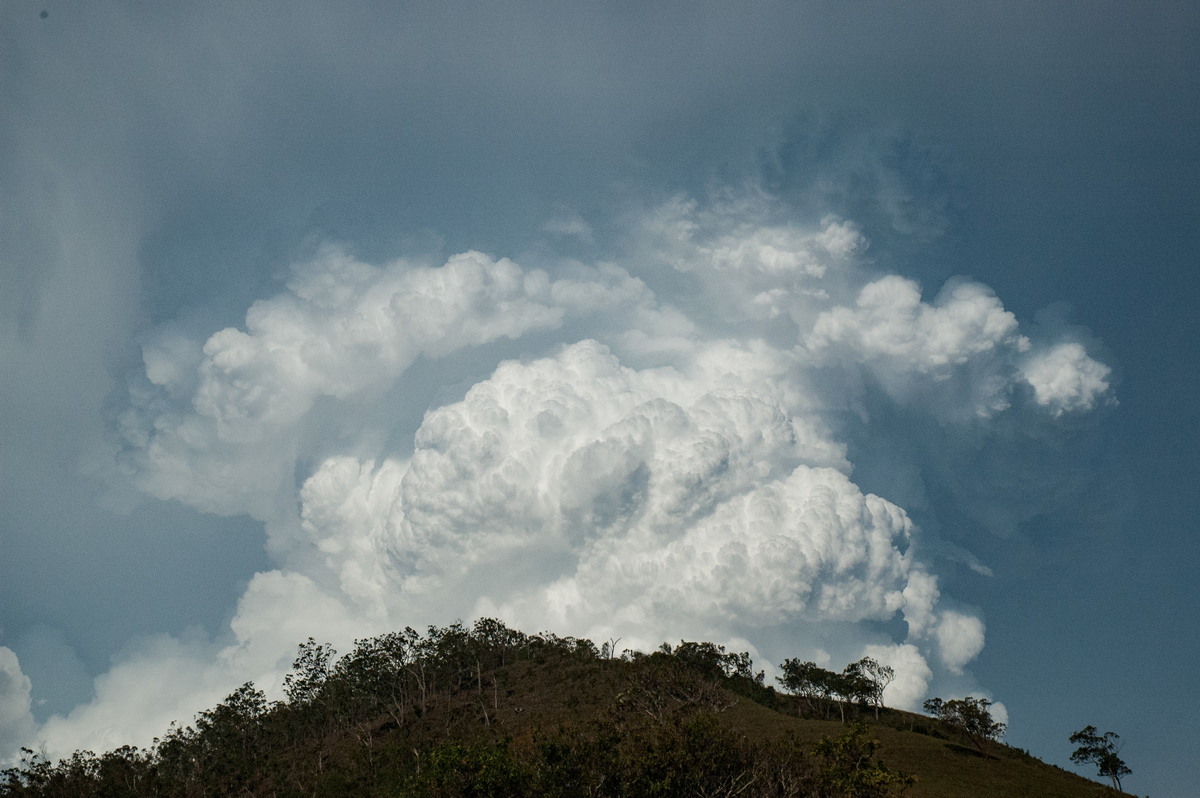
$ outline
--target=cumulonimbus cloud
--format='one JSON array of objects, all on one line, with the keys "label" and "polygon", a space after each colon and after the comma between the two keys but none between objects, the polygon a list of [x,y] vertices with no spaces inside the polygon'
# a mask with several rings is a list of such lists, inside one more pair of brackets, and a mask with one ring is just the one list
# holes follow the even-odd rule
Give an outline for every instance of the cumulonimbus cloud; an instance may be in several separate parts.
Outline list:
[{"label": "cumulonimbus cloud", "polygon": [[[186,659],[198,676],[157,701],[181,713],[250,678],[275,685],[297,642],[309,634],[338,643],[390,627],[490,614],[520,625],[647,645],[681,635],[744,646],[775,660],[822,646],[823,656],[875,656],[899,671],[888,700],[912,708],[939,679],[959,680],[984,645],[984,622],[971,610],[944,601],[933,563],[923,559],[922,532],[898,504],[859,488],[839,432],[864,382],[879,384],[890,399],[955,422],[984,423],[1022,403],[1049,417],[1088,410],[1109,393],[1108,370],[1077,344],[1034,345],[988,287],[955,279],[929,302],[911,279],[870,272],[866,239],[852,221],[827,218],[805,225],[754,193],[704,204],[676,198],[634,223],[625,253],[591,266],[568,260],[534,269],[477,252],[461,253],[436,266],[400,260],[376,267],[332,246],[296,267],[283,291],[250,307],[244,328],[220,330],[202,342],[163,330],[144,347],[145,371],[117,425],[120,464],[142,490],[210,512],[251,514],[267,524],[279,568],[252,579],[231,626],[232,643],[191,648],[155,643],[100,678],[95,703],[43,725],[41,733],[57,751],[91,741],[102,718],[117,718],[129,739],[162,731],[105,710],[167,660]],[[432,406],[408,407],[416,363],[447,363],[464,351],[495,359],[483,377]],[[641,268],[670,270],[680,278],[655,294],[638,275]],[[359,418],[382,428],[360,438],[335,435]]]},{"label": "cumulonimbus cloud", "polygon": [[34,725],[31,712],[31,681],[21,670],[19,662],[14,652],[9,648],[0,646],[0,759],[24,745],[28,745],[34,733]]}]

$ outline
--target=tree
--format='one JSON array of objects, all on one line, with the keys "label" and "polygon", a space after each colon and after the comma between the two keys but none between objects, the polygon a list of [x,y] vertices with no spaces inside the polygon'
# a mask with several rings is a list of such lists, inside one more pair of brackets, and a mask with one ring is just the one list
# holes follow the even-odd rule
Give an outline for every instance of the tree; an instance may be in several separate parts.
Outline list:
[{"label": "tree", "polygon": [[847,666],[846,673],[857,680],[863,695],[874,706],[876,721],[879,717],[879,712],[883,705],[883,690],[895,679],[895,673],[892,667],[881,664],[870,657],[865,657],[860,660]]},{"label": "tree", "polygon": [[825,697],[826,676],[831,673],[821,668],[811,661],[801,662],[796,658],[788,658],[780,667],[783,676],[776,677],[778,682],[790,693],[808,698],[820,698]]},{"label": "tree", "polygon": [[830,686],[834,695],[838,697],[842,723],[845,723],[845,708],[846,704],[864,703],[868,702],[874,689],[874,683],[867,676],[857,669],[856,664],[850,664],[840,674],[833,674]]},{"label": "tree", "polygon": [[997,741],[1005,734],[1006,724],[994,721],[990,714],[989,708],[992,704],[991,700],[967,696],[966,698],[946,701],[936,697],[925,701],[924,706],[926,711],[966,736],[985,758],[990,756],[987,749],[990,742]]},{"label": "tree", "polygon": [[824,762],[817,777],[824,791],[819,794],[843,798],[884,798],[901,794],[916,781],[915,777],[890,769],[873,758],[880,745],[879,741],[871,738],[866,723],[856,722],[836,740],[825,737],[813,747],[814,753]]},{"label": "tree", "polygon": [[836,692],[835,688],[840,674],[821,668],[811,661],[802,662],[794,658],[789,658],[779,667],[783,675],[777,678],[781,685],[792,694],[803,697],[814,711],[820,709],[822,715],[827,717],[827,702]]},{"label": "tree", "polygon": [[1095,726],[1089,725],[1083,729],[1072,734],[1069,739],[1070,743],[1079,746],[1070,758],[1076,764],[1086,764],[1091,763],[1097,765],[1099,776],[1110,778],[1115,789],[1121,790],[1121,777],[1133,772],[1118,755],[1120,749],[1119,735],[1110,731],[1100,736]]},{"label": "tree", "polygon": [[776,678],[789,692],[804,697],[814,710],[820,705],[825,716],[828,699],[836,699],[841,720],[845,723],[845,706],[857,702],[867,702],[875,705],[877,718],[879,708],[882,704],[882,689],[895,677],[892,669],[868,657],[849,665],[840,673],[821,668],[812,662],[801,662],[795,659],[788,659],[780,666],[783,676]]},{"label": "tree", "polygon": [[336,651],[328,644],[319,644],[310,636],[306,641],[298,646],[298,652],[293,664],[293,670],[285,676],[283,687],[286,695],[293,705],[300,706],[312,703],[320,692],[322,686],[332,671],[332,664]]}]

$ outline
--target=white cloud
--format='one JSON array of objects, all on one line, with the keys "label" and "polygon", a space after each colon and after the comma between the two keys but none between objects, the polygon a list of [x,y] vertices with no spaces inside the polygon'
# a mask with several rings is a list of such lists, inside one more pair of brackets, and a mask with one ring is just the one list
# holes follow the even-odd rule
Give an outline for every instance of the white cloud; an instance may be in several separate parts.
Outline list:
[{"label": "white cloud", "polygon": [[[938,576],[919,554],[922,534],[899,505],[856,486],[842,433],[865,374],[881,383],[891,398],[945,420],[986,420],[1016,400],[1021,379],[1033,385],[1037,404],[1053,412],[1090,407],[1107,389],[1107,370],[1079,348],[1032,349],[1014,317],[984,285],[954,280],[927,303],[915,283],[898,276],[865,277],[860,260],[867,243],[853,223],[831,218],[807,226],[788,219],[759,194],[702,205],[677,198],[635,224],[627,257],[593,267],[568,260],[538,270],[470,251],[434,268],[400,261],[373,267],[331,246],[294,270],[286,290],[249,308],[244,330],[224,329],[202,342],[165,329],[144,348],[146,376],[120,421],[124,465],[141,489],[212,512],[253,514],[267,525],[278,568],[253,578],[230,625],[231,645],[152,640],[97,680],[94,702],[44,724],[40,735],[61,748],[160,733],[167,717],[184,720],[249,678],[275,690],[297,643],[310,635],[336,643],[398,627],[495,614],[521,626],[651,646],[670,638],[708,639],[778,656],[872,655],[898,669],[888,700],[916,707],[928,686],[958,679],[984,646],[984,623],[969,613],[943,608]],[[408,391],[416,361],[453,368],[455,352],[491,359],[455,395],[428,409]],[[669,266],[674,279],[659,297],[632,274],[651,261]],[[908,632],[894,639],[880,629],[903,620]],[[355,433],[355,424],[378,425],[369,436]]]},{"label": "white cloud", "polygon": [[28,746],[33,737],[35,725],[31,710],[31,681],[22,671],[16,654],[9,648],[0,646],[0,764],[16,760],[21,746]]},{"label": "white cloud", "polygon": [[929,687],[933,674],[920,650],[914,645],[906,643],[898,645],[869,645],[864,648],[863,655],[874,659],[884,665],[892,667],[895,673],[895,679],[884,689],[884,700],[886,705],[911,711],[919,711],[924,700],[929,697]]},{"label": "white cloud", "polygon": [[46,749],[51,758],[64,756],[79,749],[101,752],[128,743],[147,745],[155,736],[160,736],[174,719],[187,724],[196,711],[219,702],[227,692],[222,684],[215,684],[208,671],[221,668],[211,662],[212,653],[199,644],[186,642],[166,635],[143,641],[134,655],[118,662],[107,672],[95,679],[93,701],[75,708],[68,715],[51,717],[38,730],[37,747]]},{"label": "white cloud", "polygon": [[1091,410],[1100,398],[1109,391],[1111,368],[1089,357],[1082,345],[1074,342],[1060,343],[1048,350],[1033,353],[1023,366],[1024,377],[1034,389],[1038,404],[1048,408],[1056,415],[1069,411],[1082,411]]},{"label": "white cloud", "polygon": [[304,484],[300,492],[302,526],[332,574],[336,575],[341,591],[358,606],[374,615],[386,612],[384,596],[399,577],[390,562],[392,509],[396,504],[406,464],[392,460],[384,461],[377,470],[373,462],[360,463],[356,458],[342,456],[327,459]]},{"label": "white cloud", "polygon": [[1028,341],[1017,334],[1017,320],[986,287],[977,283],[961,282],[948,284],[932,304],[923,303],[917,283],[897,276],[887,276],[862,287],[853,308],[837,307],[819,317],[807,341],[808,348],[815,350],[843,348],[872,363],[889,361],[899,368],[924,373],[937,373],[965,363],[973,357],[1000,347],[1012,347],[1022,351],[1028,348]]},{"label": "white cloud", "polygon": [[549,305],[550,281],[542,271],[525,272],[507,259],[494,260],[475,251],[456,255],[438,269],[397,263],[381,269],[358,262],[340,250],[327,248],[313,261],[298,267],[286,293],[254,304],[246,315],[246,331],[228,328],[213,335],[206,343],[193,405],[198,415],[213,419],[220,440],[255,442],[265,430],[292,425],[301,418],[318,396],[344,398],[377,381],[393,379],[405,371],[419,355],[439,356],[462,348],[561,324],[563,310]]},{"label": "white cloud", "polygon": [[[365,573],[382,591],[394,579],[417,595],[431,589],[448,593],[475,568],[493,569],[496,560],[519,555],[527,562],[544,562],[543,578],[557,570],[553,563],[611,536],[619,539],[635,527],[678,536],[725,501],[785,475],[802,463],[847,467],[840,447],[828,440],[818,425],[792,418],[764,384],[746,383],[737,373],[719,372],[712,363],[691,378],[673,369],[634,370],[624,367],[600,344],[587,340],[544,360],[501,364],[492,378],[473,387],[462,401],[431,412],[415,435],[416,448],[409,462],[385,461],[378,469],[344,458],[329,459],[301,489],[303,523],[346,582],[361,583]],[[393,553],[392,562],[379,559],[385,548]]]},{"label": "white cloud", "polygon": [[1017,319],[985,285],[959,279],[948,281],[932,302],[925,302],[915,281],[891,274],[862,286],[853,304],[833,307],[819,314],[802,343],[817,364],[838,364],[845,369],[866,371],[896,402],[925,407],[947,419],[984,419],[1009,408],[1014,400],[1014,388],[1023,381],[1033,385],[1037,404],[1058,416],[1065,410],[1088,410],[1109,390],[1109,368],[1089,357],[1079,344],[1063,344],[1047,349],[1036,347],[1020,332]]},{"label": "white cloud", "polygon": [[554,282],[541,270],[523,270],[511,261],[468,252],[451,257],[443,266],[432,268],[398,261],[379,268],[358,261],[339,248],[328,246],[312,260],[296,266],[286,292],[253,304],[246,315],[246,329],[221,329],[200,346],[171,330],[146,345],[144,357],[149,387],[134,392],[135,405],[122,415],[118,428],[128,446],[123,461],[142,489],[156,496],[180,500],[207,511],[229,514],[248,512],[266,521],[292,489],[292,469],[305,419],[319,398],[342,400],[393,386],[418,357],[439,358],[461,349],[559,326],[568,312],[597,313],[615,309],[636,310],[645,297],[644,287],[622,270],[606,266]]},{"label": "white cloud", "polygon": [[103,751],[125,744],[145,746],[164,733],[173,721],[187,726],[197,712],[216,705],[243,682],[253,681],[274,698],[282,697],[282,675],[290,669],[298,644],[311,635],[346,652],[355,638],[380,633],[391,628],[300,574],[273,571],[257,574],[246,589],[230,626],[235,641],[223,647],[201,638],[190,639],[161,635],[140,641],[93,682],[93,698],[64,715],[52,716],[33,733],[31,728],[23,737],[56,758],[80,749]]},{"label": "white cloud", "polygon": [[910,636],[923,636],[932,624],[934,619],[934,608],[940,595],[936,577],[926,572],[914,571],[909,577],[903,592],[905,604],[904,616],[907,623]]},{"label": "white cloud", "polygon": [[701,368],[692,377],[673,369],[632,371],[597,343],[588,341],[532,363],[507,362],[459,402],[431,412],[418,431],[412,459],[371,464],[340,457],[327,460],[301,489],[303,522],[346,592],[367,607],[390,605],[394,613],[497,614],[530,628],[570,629],[573,633],[651,642],[671,635],[733,637],[798,621],[851,626],[861,620],[906,617],[918,642],[935,615],[937,581],[904,552],[915,530],[900,507],[862,492],[847,478],[843,451],[809,423],[789,416],[767,383]]},{"label": "white cloud", "polygon": [[729,636],[747,628],[772,627],[798,618],[826,623],[888,618],[903,608],[902,593],[909,563],[895,547],[910,531],[902,511],[877,497],[862,495],[843,474],[832,469],[801,466],[785,477],[724,502],[688,525],[651,526],[651,519],[594,542],[580,559],[576,572],[512,604],[510,610],[518,619],[549,610],[552,618],[570,627],[591,630],[607,627],[615,616],[642,638],[676,629]]},{"label": "white cloud", "polygon": [[985,628],[982,620],[975,616],[951,610],[941,611],[934,633],[941,660],[952,673],[962,673],[963,667],[978,656],[983,649],[985,638]]},{"label": "white cloud", "polygon": [[769,199],[753,192],[728,193],[706,207],[686,197],[676,197],[648,213],[637,234],[645,256],[698,279],[713,303],[711,310],[730,321],[789,319],[799,323],[833,291],[837,292],[868,243],[854,223],[827,216],[817,224],[797,224],[794,219],[779,218],[778,209]]}]

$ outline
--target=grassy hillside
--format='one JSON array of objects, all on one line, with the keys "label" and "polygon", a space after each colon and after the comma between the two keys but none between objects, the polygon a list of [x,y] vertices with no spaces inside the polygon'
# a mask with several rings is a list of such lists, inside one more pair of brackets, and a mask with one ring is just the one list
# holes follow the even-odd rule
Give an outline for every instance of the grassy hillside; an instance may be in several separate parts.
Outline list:
[{"label": "grassy hillside", "polygon": [[876,720],[874,708],[792,697],[765,686],[747,658],[707,644],[684,644],[674,650],[615,658],[587,641],[549,635],[527,636],[489,620],[468,628],[457,625],[420,635],[411,629],[363,642],[336,662],[329,647],[306,642],[286,683],[287,701],[271,703],[251,685],[244,685],[223,703],[198,715],[192,726],[170,729],[152,749],[124,748],[98,755],[86,751],[54,764],[32,755],[0,778],[0,796],[207,796],[211,795],[546,796],[886,796],[1090,798],[1116,792],[1002,745],[991,746],[986,757],[937,720],[884,708]]}]

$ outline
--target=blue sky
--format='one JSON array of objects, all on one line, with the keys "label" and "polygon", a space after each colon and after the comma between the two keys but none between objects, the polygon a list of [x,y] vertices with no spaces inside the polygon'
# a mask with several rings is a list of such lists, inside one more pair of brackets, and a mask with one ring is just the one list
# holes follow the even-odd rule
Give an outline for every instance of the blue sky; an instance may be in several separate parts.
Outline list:
[{"label": "blue sky", "polygon": [[1188,3],[610,3],[444,3],[417,9],[372,2],[152,6],[9,3],[0,9],[0,750],[43,742],[51,752],[145,741],[251,678],[270,689],[309,633],[344,647],[355,635],[496,613],[523,627],[639,642],[702,637],[753,650],[764,664],[795,655],[839,666],[868,652],[897,666],[891,702],[916,706],[927,695],[987,694],[1008,712],[1010,743],[1068,767],[1068,734],[1088,724],[1121,734],[1133,792],[1184,796],[1197,664],[1197,314],[1200,223],[1200,13]]}]

